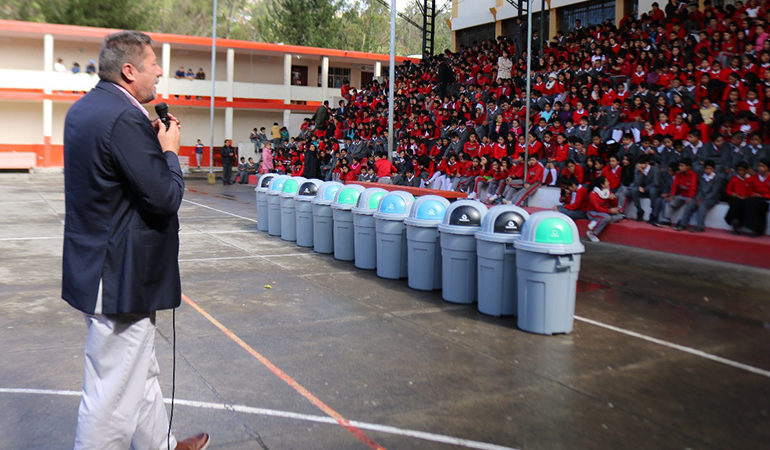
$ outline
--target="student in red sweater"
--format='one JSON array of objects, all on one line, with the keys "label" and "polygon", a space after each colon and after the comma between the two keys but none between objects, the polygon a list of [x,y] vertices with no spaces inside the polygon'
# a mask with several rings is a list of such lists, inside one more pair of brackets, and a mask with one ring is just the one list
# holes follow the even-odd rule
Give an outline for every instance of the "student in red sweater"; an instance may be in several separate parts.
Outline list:
[{"label": "student in red sweater", "polygon": [[525,176],[523,188],[518,191],[509,199],[503,199],[503,203],[508,204],[513,204],[517,206],[524,204],[527,198],[536,192],[542,183],[544,175],[544,167],[538,160],[536,156],[530,155],[527,165],[527,170]]},{"label": "student in red sweater", "polygon": [[741,161],[735,167],[735,172],[728,182],[726,189],[726,193],[728,197],[729,210],[725,217],[725,221],[732,226],[734,232],[737,234],[743,225],[745,208],[747,200],[753,194],[751,177],[748,173],[749,166],[745,161]]},{"label": "student in red sweater", "polygon": [[570,217],[574,220],[584,219],[587,217],[585,209],[587,205],[588,197],[588,190],[573,177],[566,178],[562,177],[560,180],[560,184],[565,193],[564,203],[553,207],[554,211],[560,212]]},{"label": "student in red sweater", "polygon": [[[691,159],[685,157],[680,160],[678,166],[678,171],[675,175],[672,184],[670,195],[665,198],[666,206],[661,214],[661,220],[653,224],[657,226],[671,226],[671,214],[680,208],[693,202],[697,191],[697,175],[692,169],[692,163]],[[680,231],[685,228],[677,223],[676,230]]]},{"label": "student in red sweater", "polygon": [[617,222],[625,217],[619,212],[617,197],[609,190],[609,181],[603,176],[599,176],[592,182],[592,190],[588,197],[587,216],[590,221],[586,235],[591,242],[600,242],[599,236],[605,227],[610,223]]},{"label": "student in red sweater", "polygon": [[770,160],[766,159],[761,159],[758,164],[756,174],[752,176],[749,182],[752,190],[750,197],[746,199],[745,214],[744,213],[743,225],[748,233],[753,236],[759,236],[764,235],[767,227],[767,222],[768,202],[770,202],[770,174],[768,173],[770,164]]},{"label": "student in red sweater", "polygon": [[383,152],[380,152],[375,155],[375,163],[374,163],[376,175],[379,183],[388,184],[392,184],[391,178],[392,174],[397,172],[396,167],[387,158]]}]

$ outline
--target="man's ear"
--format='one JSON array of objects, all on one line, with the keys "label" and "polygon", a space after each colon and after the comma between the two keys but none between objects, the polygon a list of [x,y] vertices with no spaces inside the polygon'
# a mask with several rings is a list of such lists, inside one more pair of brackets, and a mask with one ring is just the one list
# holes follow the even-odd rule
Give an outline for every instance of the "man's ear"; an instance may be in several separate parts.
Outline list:
[{"label": "man's ear", "polygon": [[130,83],[136,81],[136,69],[131,63],[125,62],[121,68],[121,73],[125,81]]}]

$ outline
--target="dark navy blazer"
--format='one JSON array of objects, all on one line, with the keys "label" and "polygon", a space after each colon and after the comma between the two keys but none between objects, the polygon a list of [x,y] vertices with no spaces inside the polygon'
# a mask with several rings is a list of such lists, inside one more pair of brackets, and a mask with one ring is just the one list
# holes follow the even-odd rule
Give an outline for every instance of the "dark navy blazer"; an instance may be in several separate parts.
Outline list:
[{"label": "dark navy blazer", "polygon": [[181,288],[178,264],[178,212],[184,192],[184,183],[178,159],[172,152],[163,152],[150,121],[114,84],[101,80],[97,86],[74,104],[67,113],[64,132],[64,155],[66,210],[63,253],[62,297],[75,308],[91,315],[95,312],[100,279],[102,283],[102,314],[145,313],[180,306]]}]

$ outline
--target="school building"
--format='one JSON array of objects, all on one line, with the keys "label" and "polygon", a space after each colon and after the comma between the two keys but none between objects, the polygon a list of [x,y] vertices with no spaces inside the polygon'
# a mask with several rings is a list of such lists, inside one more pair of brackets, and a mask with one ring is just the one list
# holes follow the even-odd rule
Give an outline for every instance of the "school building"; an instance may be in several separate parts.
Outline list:
[{"label": "school building", "polygon": [[[98,77],[84,73],[90,59],[97,61],[103,36],[118,30],[75,26],[0,20],[0,143],[0,168],[59,167],[63,165],[63,123],[70,105],[96,84]],[[387,71],[389,55],[278,44],[218,39],[216,45],[214,146],[219,146],[228,137],[235,143],[247,142],[250,130],[264,126],[269,131],[273,123],[288,127],[291,134],[296,134],[303,119],[311,115],[325,99],[334,106],[341,97],[340,86],[345,78],[356,88]],[[159,101],[164,101],[183,126],[181,155],[194,158],[194,146],[198,138],[206,145],[203,160],[207,165],[210,139],[211,53],[211,38],[157,33],[148,33],[154,40],[157,54],[163,68],[163,74],[158,84]],[[207,79],[176,79],[175,72],[181,67],[197,72],[202,67]],[[66,68],[65,73],[54,69],[59,58]],[[79,64],[81,73],[71,73],[74,62]]]}]

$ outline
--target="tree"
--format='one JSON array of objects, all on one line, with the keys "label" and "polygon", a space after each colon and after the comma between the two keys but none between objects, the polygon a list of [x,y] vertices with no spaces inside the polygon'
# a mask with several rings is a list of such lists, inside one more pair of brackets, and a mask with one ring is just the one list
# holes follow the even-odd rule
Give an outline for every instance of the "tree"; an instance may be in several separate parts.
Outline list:
[{"label": "tree", "polygon": [[337,13],[344,5],[341,0],[269,0],[266,15],[257,19],[259,34],[267,41],[280,42],[288,44],[332,48],[337,48],[340,41],[340,17]]},{"label": "tree", "polygon": [[39,10],[43,22],[86,26],[125,29],[146,30],[151,23],[154,7],[149,0],[112,0],[108,1],[98,0],[38,0]]}]

